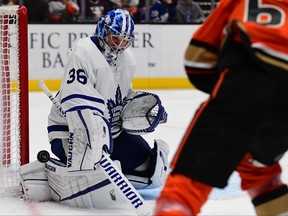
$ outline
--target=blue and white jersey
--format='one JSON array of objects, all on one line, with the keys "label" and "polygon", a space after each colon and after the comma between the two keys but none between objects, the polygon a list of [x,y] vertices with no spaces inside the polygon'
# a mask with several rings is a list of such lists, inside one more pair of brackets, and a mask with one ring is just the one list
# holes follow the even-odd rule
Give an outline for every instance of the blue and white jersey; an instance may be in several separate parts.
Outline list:
[{"label": "blue and white jersey", "polygon": [[[113,138],[117,137],[122,130],[121,127],[121,113],[124,101],[127,96],[128,92],[132,87],[131,83],[136,69],[136,62],[134,56],[129,48],[119,55],[114,66],[109,65],[97,46],[97,38],[93,36],[91,37],[83,38],[78,41],[76,45],[69,54],[67,64],[65,67],[65,71],[61,86],[56,98],[60,103],[64,111],[66,112],[83,109],[90,109],[106,118],[110,122],[111,130]],[[50,141],[56,138],[63,139],[68,138],[69,134],[68,124],[65,117],[53,106],[48,118],[48,136]]]}]

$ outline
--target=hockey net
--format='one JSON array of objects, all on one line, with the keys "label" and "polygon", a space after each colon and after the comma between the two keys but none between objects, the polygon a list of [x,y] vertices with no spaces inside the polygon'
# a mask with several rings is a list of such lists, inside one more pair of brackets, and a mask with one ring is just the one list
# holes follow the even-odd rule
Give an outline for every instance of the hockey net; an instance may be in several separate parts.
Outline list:
[{"label": "hockey net", "polygon": [[28,146],[29,136],[29,126],[28,122],[29,118],[28,111],[28,64],[27,15],[26,8],[23,6],[12,5],[14,6],[4,6],[0,7],[0,74],[0,133],[0,196],[9,195],[15,195],[21,193],[20,181],[18,175],[18,171],[21,164],[29,163],[29,150]]}]

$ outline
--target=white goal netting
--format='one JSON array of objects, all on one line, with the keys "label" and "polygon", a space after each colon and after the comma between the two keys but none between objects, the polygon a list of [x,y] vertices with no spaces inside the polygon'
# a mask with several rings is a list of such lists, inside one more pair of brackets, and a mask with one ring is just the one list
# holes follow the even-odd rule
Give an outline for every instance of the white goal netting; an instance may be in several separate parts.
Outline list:
[{"label": "white goal netting", "polygon": [[[21,37],[19,29],[19,21],[20,17],[18,12],[19,8],[18,6],[2,6],[0,9],[0,85],[0,195],[8,195],[19,194],[21,189],[18,174],[18,170],[21,163],[20,156],[20,147],[21,133],[20,129],[21,125],[20,114],[20,85],[23,85],[20,81],[19,56],[19,42],[21,41]],[[23,112],[22,115],[26,115]]]}]

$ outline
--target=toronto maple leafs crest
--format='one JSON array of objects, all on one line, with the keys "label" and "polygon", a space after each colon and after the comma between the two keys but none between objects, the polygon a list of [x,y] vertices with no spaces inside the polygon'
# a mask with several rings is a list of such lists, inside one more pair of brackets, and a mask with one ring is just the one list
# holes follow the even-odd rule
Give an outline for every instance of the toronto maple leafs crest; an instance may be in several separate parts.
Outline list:
[{"label": "toronto maple leafs crest", "polygon": [[109,115],[109,121],[111,125],[112,133],[113,135],[113,132],[116,132],[115,129],[117,130],[116,128],[120,129],[121,125],[121,112],[123,108],[124,104],[124,102],[126,99],[126,97],[122,98],[122,93],[119,85],[118,85],[115,96],[115,100],[111,99],[108,99],[107,102],[107,107]]}]

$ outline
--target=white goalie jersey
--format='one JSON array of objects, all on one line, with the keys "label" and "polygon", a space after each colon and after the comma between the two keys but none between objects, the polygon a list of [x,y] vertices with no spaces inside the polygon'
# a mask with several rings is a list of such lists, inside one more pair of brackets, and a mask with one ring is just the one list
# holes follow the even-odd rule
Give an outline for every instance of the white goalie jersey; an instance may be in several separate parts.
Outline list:
[{"label": "white goalie jersey", "polygon": [[[167,143],[160,139],[155,139],[153,148],[141,137],[132,135],[153,132],[157,125],[166,122],[167,114],[158,95],[147,92],[132,90],[132,81],[136,68],[136,61],[129,48],[134,40],[134,23],[128,12],[120,9],[110,11],[106,18],[98,22],[94,36],[83,38],[79,40],[74,48],[69,52],[60,89],[54,98],[48,89],[42,88],[53,103],[51,111],[48,117],[48,135],[52,152],[59,158],[57,159],[45,155],[44,160],[37,156],[38,161],[21,167],[20,173],[25,199],[39,201],[53,200],[73,206],[89,208],[93,207],[100,208],[108,206],[112,203],[125,201],[139,215],[151,215],[151,208],[135,189],[155,188],[163,185],[168,171],[168,160],[169,148]],[[115,140],[122,131],[124,135]],[[115,141],[117,148],[112,148]],[[119,149],[126,151],[124,155]],[[39,165],[39,161],[46,163]]]},{"label": "white goalie jersey", "polygon": [[[121,114],[128,92],[131,87],[131,81],[134,75],[136,68],[136,62],[134,57],[129,49],[125,50],[118,58],[114,66],[109,65],[97,46],[96,38],[95,36],[84,38],[79,40],[75,48],[72,49],[68,56],[68,61],[65,67],[65,72],[61,87],[56,97],[65,112],[82,109],[89,109],[98,114],[105,117],[109,121],[113,138],[115,138],[121,131]],[[69,134],[68,126],[65,117],[54,107],[52,107],[48,122],[49,141],[58,138],[63,139],[68,138]]]}]

